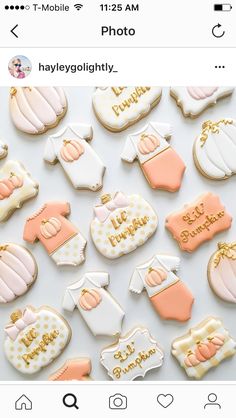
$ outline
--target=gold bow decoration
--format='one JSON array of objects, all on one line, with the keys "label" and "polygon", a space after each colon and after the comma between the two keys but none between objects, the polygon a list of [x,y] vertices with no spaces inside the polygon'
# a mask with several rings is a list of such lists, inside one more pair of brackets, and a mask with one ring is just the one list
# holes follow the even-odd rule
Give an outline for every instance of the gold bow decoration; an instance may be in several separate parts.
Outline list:
[{"label": "gold bow decoration", "polygon": [[[227,258],[232,260],[236,260],[236,242],[232,242],[234,243],[218,243],[218,250],[215,255],[214,258],[214,262],[215,268],[219,265],[220,261],[226,257]],[[233,251],[235,251],[235,254],[233,254]]]},{"label": "gold bow decoration", "polygon": [[220,128],[220,124],[229,125],[229,124],[233,124],[233,120],[231,119],[222,119],[217,122],[214,122],[210,120],[205,121],[202,125],[202,130],[200,138],[201,143],[202,141],[201,147],[203,147],[206,142],[208,138],[208,134],[211,132],[212,133],[218,134],[220,131],[219,126]]}]

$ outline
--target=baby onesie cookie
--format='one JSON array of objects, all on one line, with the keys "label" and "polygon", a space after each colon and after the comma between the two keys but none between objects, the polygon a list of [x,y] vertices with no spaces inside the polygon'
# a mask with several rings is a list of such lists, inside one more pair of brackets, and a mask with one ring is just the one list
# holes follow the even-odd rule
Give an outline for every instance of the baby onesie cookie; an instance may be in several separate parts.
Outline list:
[{"label": "baby onesie cookie", "polygon": [[104,272],[87,272],[81,279],[69,286],[66,290],[63,302],[63,308],[68,311],[73,312],[74,308],[77,307],[80,313],[90,329],[95,336],[100,335],[114,336],[120,334],[123,318],[125,314],[122,308],[104,287],[109,286],[109,274]]},{"label": "baby onesie cookie", "polygon": [[210,316],[194,328],[190,329],[188,333],[174,340],[172,344],[172,354],[178,361],[189,377],[197,379],[201,379],[212,367],[216,367],[225,359],[236,354],[236,341],[230,336],[228,331],[224,327],[221,320]]},{"label": "baby onesie cookie", "polygon": [[175,150],[172,149],[166,139],[171,137],[172,133],[172,129],[170,124],[150,122],[139,131],[129,135],[126,140],[126,143],[121,157],[124,161],[131,162],[137,159],[148,182],[153,189],[163,189],[172,192],[179,190],[184,172],[186,167],[184,163]]},{"label": "baby onesie cookie", "polygon": [[33,256],[27,249],[20,245],[12,243],[7,243],[0,246],[0,303],[6,303],[10,302],[14,300],[28,291],[29,287],[33,284],[37,277],[38,270],[36,262]]},{"label": "baby onesie cookie", "polygon": [[192,305],[194,301],[194,297],[183,282],[178,278],[174,272],[178,271],[180,262],[180,258],[175,256],[157,254],[143,264],[136,267],[131,279],[129,289],[132,292],[139,294],[145,289],[154,308],[162,318],[170,320],[187,321],[191,316]]},{"label": "baby onesie cookie", "polygon": [[171,87],[170,91],[170,95],[176,100],[177,105],[181,108],[182,112],[185,117],[196,118],[205,110],[209,107],[216,104],[219,99],[223,98],[232,94],[235,88],[229,87]]},{"label": "baby onesie cookie", "polygon": [[232,119],[222,119],[216,122],[209,120],[203,123],[201,134],[196,139],[193,148],[194,163],[200,172],[202,174],[208,178],[217,180],[226,179],[236,173],[236,121]]},{"label": "baby onesie cookie", "polygon": [[104,349],[101,353],[101,363],[107,370],[110,377],[116,381],[131,381],[140,376],[144,377],[147,372],[153,369],[161,367],[163,363],[164,354],[157,342],[150,334],[149,330],[145,328],[137,327],[124,336],[119,338],[118,342]]},{"label": "baby onesie cookie", "polygon": [[236,303],[236,241],[231,243],[218,243],[218,248],[211,257],[208,264],[208,279],[210,286],[217,296],[224,300],[228,302]]},{"label": "baby onesie cookie", "polygon": [[101,124],[110,131],[119,132],[127,128],[137,122],[144,117],[157,105],[160,100],[162,92],[161,87],[98,87],[93,94],[93,107],[96,115]]},{"label": "baby onesie cookie", "polygon": [[64,91],[61,87],[21,87],[12,87],[10,91],[10,97],[9,102],[11,118],[16,128],[25,133],[32,134],[32,135],[45,133],[49,129],[55,127],[64,116],[67,110],[67,100]]},{"label": "baby onesie cookie", "polygon": [[38,184],[33,180],[31,176],[20,162],[16,161],[8,160],[2,167],[0,170],[0,222],[6,221],[11,215],[15,210],[21,208],[24,202],[34,197],[38,194]]},{"label": "baby onesie cookie", "polygon": [[0,139],[0,160],[4,158],[8,155],[8,148],[7,144],[6,144],[2,141]]},{"label": "baby onesie cookie", "polygon": [[34,374],[51,363],[56,358],[60,355],[70,341],[71,337],[71,330],[69,325],[63,317],[54,310],[46,306],[36,309],[28,305],[23,312],[19,310],[15,312],[11,315],[11,322],[5,328],[5,333],[4,350],[7,358],[12,365],[20,372],[26,374]]},{"label": "baby onesie cookie", "polygon": [[92,380],[90,379],[91,367],[91,362],[89,358],[77,358],[75,359],[71,359],[66,361],[62,367],[58,369],[55,373],[50,376],[48,380],[51,381],[81,381]]},{"label": "baby onesie cookie", "polygon": [[71,182],[76,189],[88,189],[94,191],[96,191],[102,188],[103,177],[105,170],[105,166],[88,142],[92,140],[93,133],[91,125],[79,124],[70,124],[59,132],[49,137],[46,144],[44,155],[44,160],[49,163],[55,164],[59,161]]},{"label": "baby onesie cookie", "polygon": [[96,247],[101,254],[108,258],[114,259],[133,251],[138,247],[146,242],[153,234],[157,228],[158,220],[156,213],[150,205],[140,196],[135,194],[127,196],[121,192],[116,192],[113,197],[109,193],[101,197],[101,204],[94,207],[95,218],[91,223],[91,233],[93,241]]},{"label": "baby onesie cookie", "polygon": [[47,202],[35,213],[27,219],[24,230],[23,236],[24,240],[33,244],[34,242],[38,240],[42,243],[49,255],[58,266],[65,265],[69,265],[76,266],[82,263],[85,259],[84,251],[86,246],[86,240],[74,225],[66,218],[70,213],[70,205],[66,202]]},{"label": "baby onesie cookie", "polygon": [[171,214],[166,219],[166,227],[171,233],[173,237],[178,243],[180,247],[183,251],[191,252],[198,248],[203,243],[213,238],[215,234],[230,228],[232,222],[232,218],[220,201],[219,196],[209,192],[204,194],[203,194],[190,204],[186,204],[182,209]]}]

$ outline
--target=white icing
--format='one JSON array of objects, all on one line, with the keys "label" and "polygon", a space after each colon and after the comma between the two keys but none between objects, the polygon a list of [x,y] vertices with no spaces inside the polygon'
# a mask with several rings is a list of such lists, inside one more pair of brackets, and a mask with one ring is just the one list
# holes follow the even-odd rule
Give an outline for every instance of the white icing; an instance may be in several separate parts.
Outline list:
[{"label": "white icing", "polygon": [[[50,163],[54,163],[59,161],[70,180],[75,188],[84,188],[96,191],[102,187],[102,181],[105,169],[104,164],[87,141],[91,140],[93,134],[91,125],[77,124],[70,124],[57,133],[49,137],[46,144],[44,154],[44,160]],[[76,160],[72,162],[68,162],[63,159],[60,152],[63,145],[63,140],[79,140],[84,148],[83,154]]]},{"label": "white icing", "polygon": [[[81,279],[67,288],[63,302],[63,308],[69,311],[73,311],[76,306],[83,318],[94,335],[100,335],[115,336],[116,334],[120,334],[122,321],[125,313],[120,306],[110,294],[103,288],[109,285],[109,274],[102,272],[88,272]],[[101,301],[93,310],[85,310],[81,307],[79,302],[83,289],[91,289],[96,291],[100,294]]]},{"label": "white icing", "polygon": [[[221,258],[219,263],[216,267],[214,262],[210,262],[208,269],[208,276],[209,282],[211,287],[218,296],[224,300],[228,302],[236,303],[236,260],[232,260],[226,257]],[[233,253],[236,254],[236,252]]]},{"label": "white icing", "polygon": [[215,133],[211,131],[207,133],[208,137],[203,145],[201,139],[201,135],[198,136],[194,145],[194,149],[195,157],[200,168],[203,173],[204,174],[214,179],[222,179],[226,177],[229,177],[236,173],[236,123],[234,120],[232,124],[225,125],[221,123],[218,128],[219,131]]}]

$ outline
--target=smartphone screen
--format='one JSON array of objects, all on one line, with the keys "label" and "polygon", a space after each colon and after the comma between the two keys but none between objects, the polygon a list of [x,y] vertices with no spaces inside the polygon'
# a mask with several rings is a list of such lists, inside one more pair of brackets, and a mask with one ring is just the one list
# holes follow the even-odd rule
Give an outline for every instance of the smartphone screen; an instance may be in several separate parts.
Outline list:
[{"label": "smartphone screen", "polygon": [[235,55],[236,41],[235,22],[236,2],[222,3],[209,0],[168,2],[146,0],[90,1],[2,0],[0,6],[0,73],[0,375],[1,415],[5,418],[20,417],[65,416],[140,417],[146,415],[164,417],[226,417],[233,412],[236,377],[236,251],[235,217],[236,131]]}]

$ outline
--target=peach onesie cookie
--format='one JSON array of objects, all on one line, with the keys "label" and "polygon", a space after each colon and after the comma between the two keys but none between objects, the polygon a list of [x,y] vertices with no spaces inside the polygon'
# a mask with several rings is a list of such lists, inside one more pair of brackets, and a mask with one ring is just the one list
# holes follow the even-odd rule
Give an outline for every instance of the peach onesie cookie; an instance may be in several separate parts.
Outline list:
[{"label": "peach onesie cookie", "polygon": [[91,370],[91,362],[89,358],[74,358],[76,359],[71,359],[66,361],[63,366],[58,369],[55,373],[50,376],[48,380],[51,381],[82,381],[91,380],[90,376]]},{"label": "peach onesie cookie", "polygon": [[84,251],[86,244],[86,240],[74,225],[66,218],[70,213],[70,205],[66,202],[47,202],[38,211],[28,218],[25,225],[23,237],[25,241],[33,243],[39,239],[50,256],[58,266],[63,265],[71,265],[76,266],[80,264],[85,260]]},{"label": "peach onesie cookie", "polygon": [[219,197],[212,193],[208,192],[198,197],[194,202],[185,205],[182,209],[171,214],[166,219],[166,227],[171,233],[183,251],[191,252],[198,248],[202,243],[213,238],[215,234],[228,229],[231,228],[232,218],[225,208],[222,204]]},{"label": "peach onesie cookie", "polygon": [[205,110],[209,107],[216,104],[219,99],[223,98],[232,94],[235,88],[229,87],[197,87],[171,87],[170,91],[170,95],[176,100],[177,105],[181,108],[182,112],[185,117],[196,118]]},{"label": "peach onesie cookie", "polygon": [[189,377],[197,379],[201,379],[212,367],[218,366],[221,362],[227,358],[235,355],[236,351],[236,341],[230,336],[228,331],[224,327],[220,319],[209,317],[192,329],[186,334],[174,340],[172,344],[172,354],[178,361]]},{"label": "peach onesie cookie", "polygon": [[16,310],[11,316],[11,321],[4,329],[5,333],[4,350],[7,358],[12,365],[20,372],[26,374],[34,374],[51,363],[56,358],[61,354],[70,341],[71,337],[71,330],[69,325],[61,315],[54,310],[46,306],[36,309],[28,305],[24,311]]},{"label": "peach onesie cookie", "polygon": [[144,117],[157,105],[160,100],[162,92],[161,87],[98,87],[93,94],[93,108],[98,119],[104,127],[113,132],[119,132],[127,128],[137,122]]},{"label": "peach onesie cookie", "polygon": [[9,100],[10,112],[12,120],[17,129],[25,133],[32,134],[32,135],[45,133],[49,129],[55,127],[64,116],[67,110],[67,100],[64,91],[61,87],[12,87],[10,91],[10,98]]},{"label": "peach onesie cookie", "polygon": [[139,294],[145,289],[154,308],[162,318],[172,320],[185,321],[190,319],[192,307],[194,300],[193,296],[184,283],[177,277],[175,273],[178,269],[180,262],[180,258],[178,257],[167,255],[157,254],[145,263],[136,267],[131,279],[129,289],[131,292]]},{"label": "peach onesie cookie", "polygon": [[137,159],[146,178],[152,188],[157,189],[163,189],[172,192],[178,191],[182,183],[182,179],[186,166],[175,150],[172,149],[166,139],[171,137],[172,131],[170,124],[150,122],[139,131],[129,135],[126,140],[126,143],[121,158],[125,161],[132,162]]},{"label": "peach onesie cookie", "polygon": [[156,214],[152,207],[140,196],[135,194],[128,196],[121,192],[116,192],[113,197],[109,194],[101,196],[101,204],[94,207],[95,216],[91,224],[91,233],[93,241],[96,247],[101,254],[108,258],[114,259],[133,251],[138,247],[143,244],[153,235],[157,228],[158,223],[158,219]]}]

